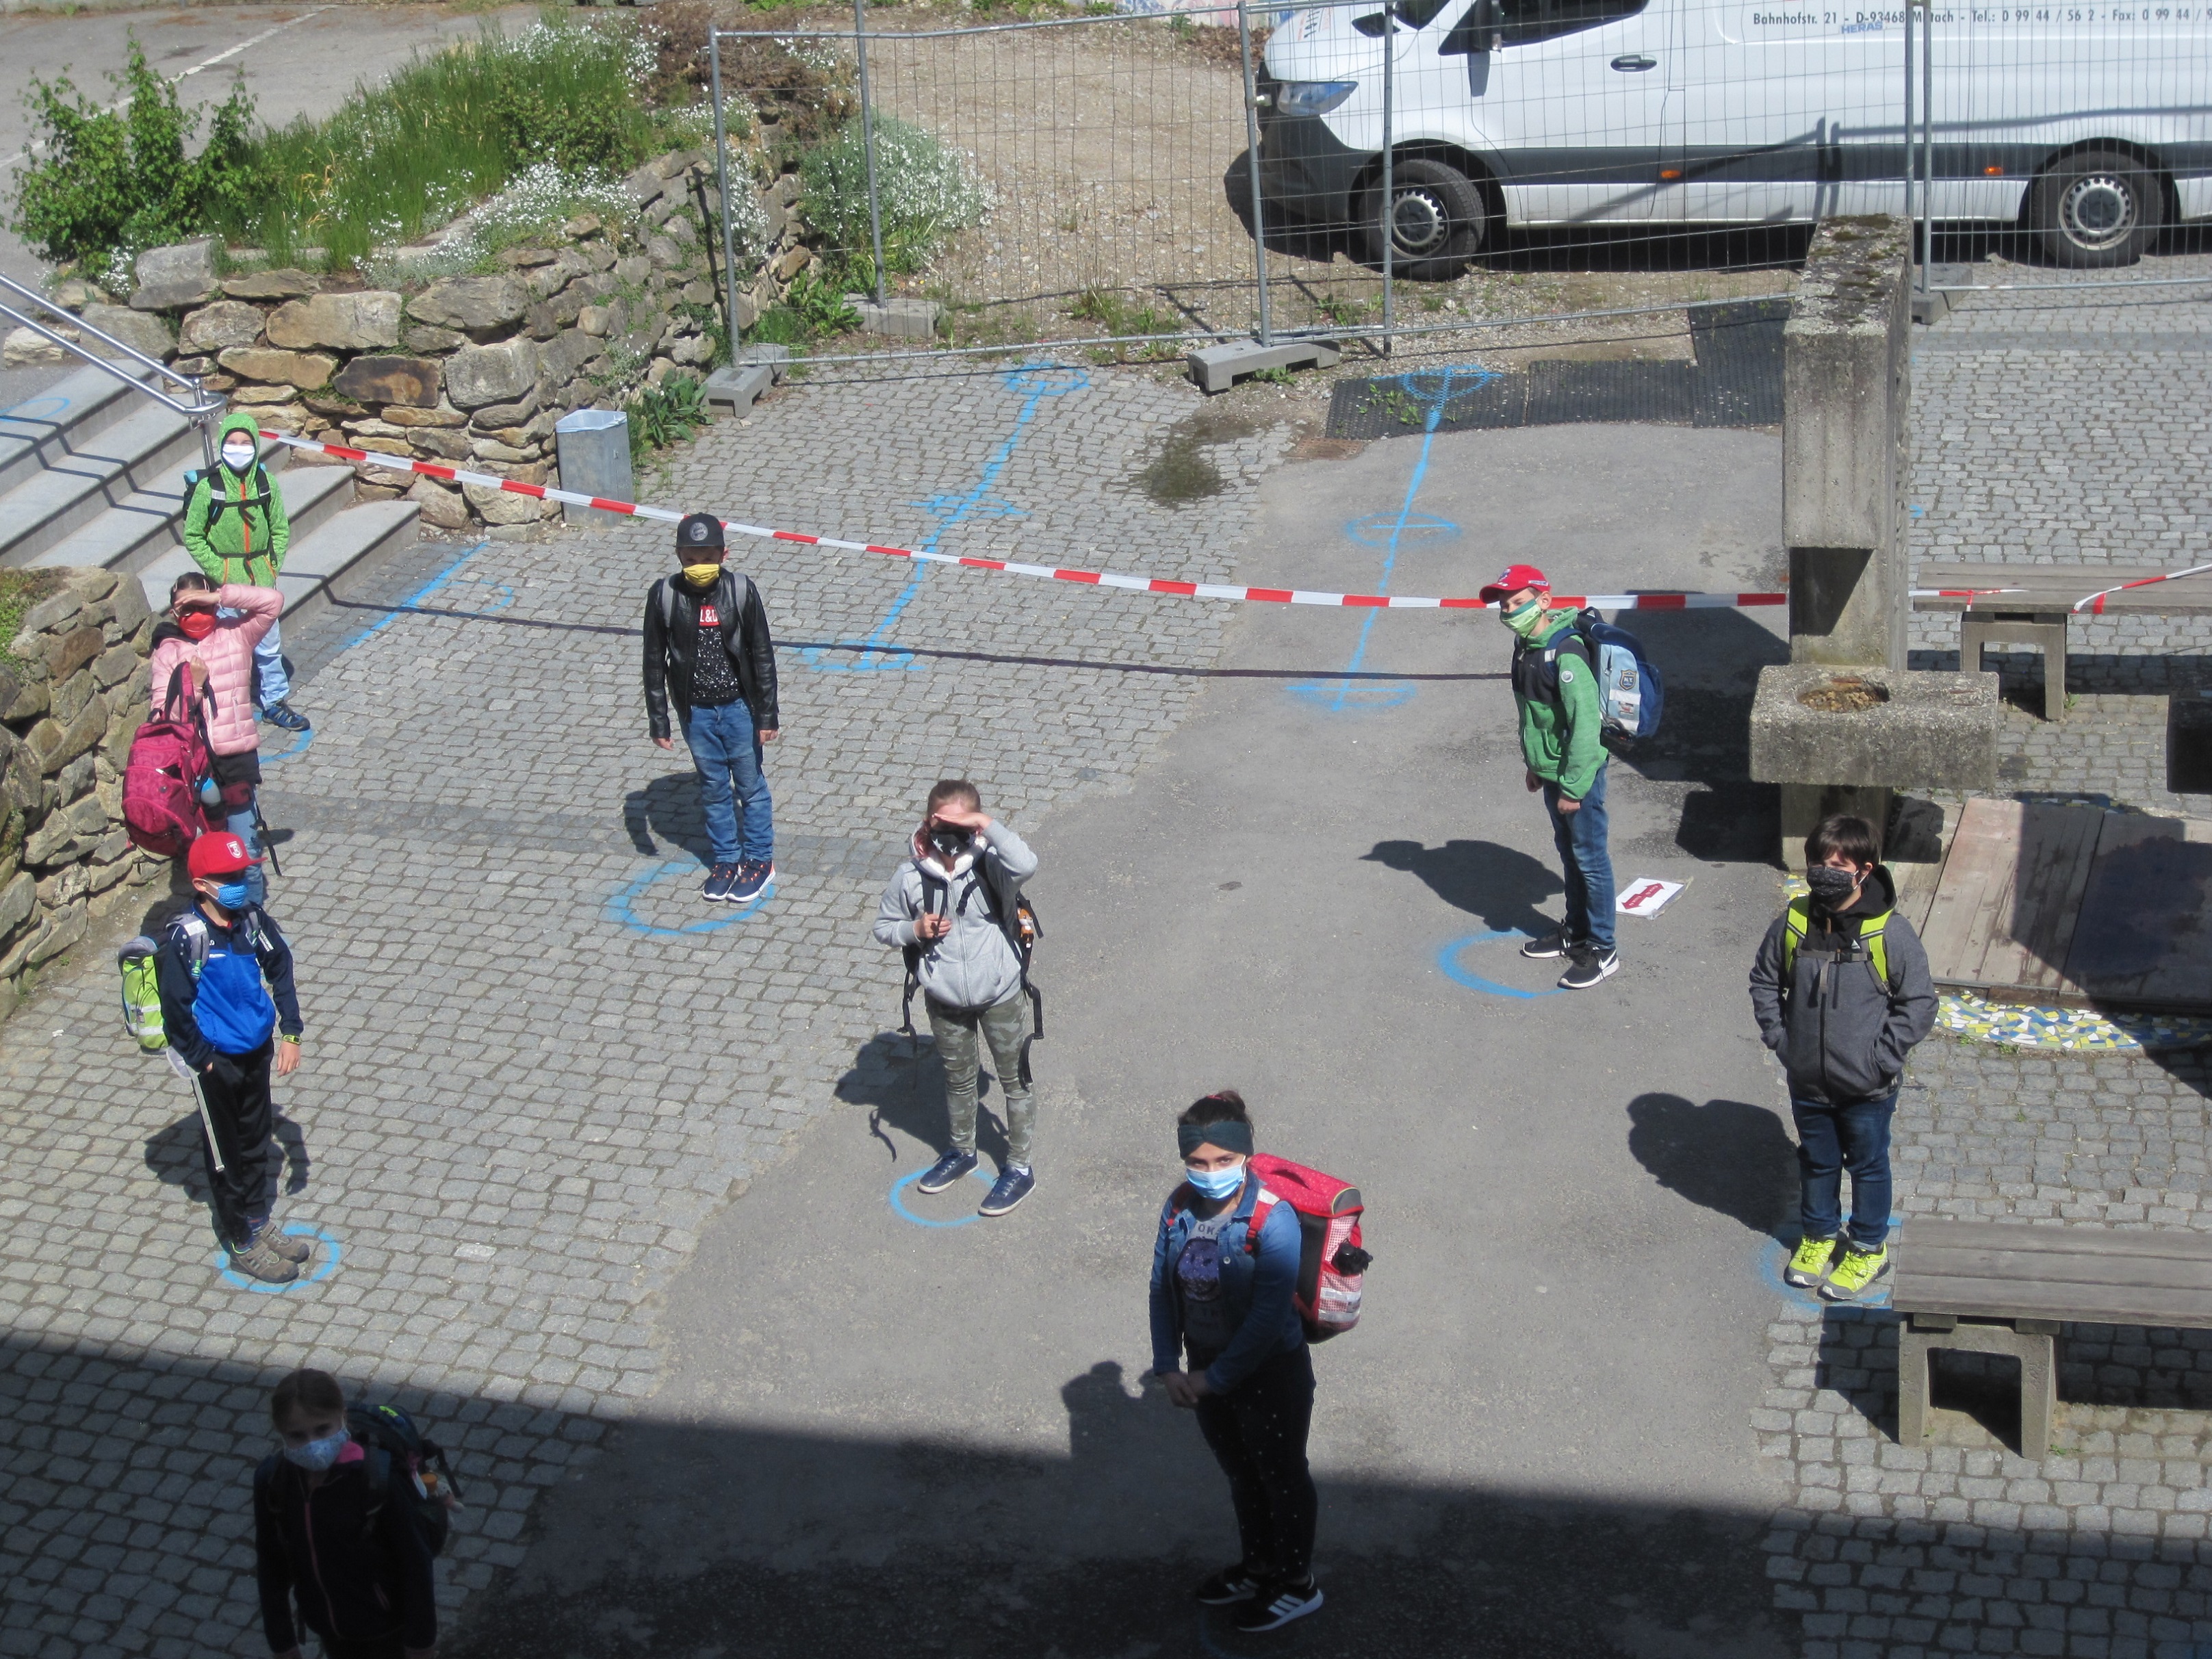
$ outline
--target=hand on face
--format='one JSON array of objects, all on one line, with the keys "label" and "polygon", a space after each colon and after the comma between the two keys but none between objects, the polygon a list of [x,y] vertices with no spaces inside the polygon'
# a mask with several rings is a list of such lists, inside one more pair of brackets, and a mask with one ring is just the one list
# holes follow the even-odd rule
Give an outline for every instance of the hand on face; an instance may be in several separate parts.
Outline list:
[{"label": "hand on face", "polygon": [[925,827],[925,831],[943,828],[968,830],[972,834],[979,834],[994,821],[978,809],[967,808],[956,802],[948,802],[938,807]]}]

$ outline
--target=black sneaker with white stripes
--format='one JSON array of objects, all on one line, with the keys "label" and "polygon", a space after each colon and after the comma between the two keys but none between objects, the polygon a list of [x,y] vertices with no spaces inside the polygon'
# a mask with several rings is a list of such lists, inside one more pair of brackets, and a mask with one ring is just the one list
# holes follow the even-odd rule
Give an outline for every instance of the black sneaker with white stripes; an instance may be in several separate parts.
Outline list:
[{"label": "black sneaker with white stripes", "polygon": [[1250,1600],[1260,1591],[1261,1581],[1247,1571],[1241,1563],[1220,1570],[1200,1583],[1195,1589],[1195,1600],[1206,1606],[1224,1606]]},{"label": "black sneaker with white stripes", "polygon": [[1531,960],[1553,959],[1570,955],[1574,948],[1574,942],[1562,927],[1547,934],[1527,939],[1520,948],[1520,956]]},{"label": "black sneaker with white stripes", "polygon": [[1243,1633],[1259,1633],[1273,1630],[1321,1608],[1324,1597],[1311,1577],[1298,1583],[1278,1582],[1262,1586],[1243,1613],[1236,1619],[1236,1629]]}]

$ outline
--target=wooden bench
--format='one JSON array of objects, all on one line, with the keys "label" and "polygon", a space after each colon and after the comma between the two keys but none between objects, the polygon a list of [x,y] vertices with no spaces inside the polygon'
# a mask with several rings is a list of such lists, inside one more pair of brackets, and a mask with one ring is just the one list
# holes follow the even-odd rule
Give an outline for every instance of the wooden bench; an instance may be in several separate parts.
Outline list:
[{"label": "wooden bench", "polygon": [[2212,1236],[2181,1231],[2118,1231],[2087,1227],[1915,1218],[1906,1224],[1899,1238],[1891,1304],[1908,1317],[1899,1330],[1899,1442],[1916,1447],[1926,1436],[1930,1352],[1942,1348],[2011,1356],[2021,1364],[2021,1455],[2040,1462],[2049,1452],[2059,1358],[2057,1340],[2061,1322],[2165,1328],[2212,1328]]},{"label": "wooden bench", "polygon": [[[2024,645],[2041,651],[2045,659],[2045,718],[2057,721],[2064,718],[2068,627],[2074,605],[2088,594],[2191,567],[2107,565],[2020,566],[1998,563],[1925,563],[1920,567],[1914,582],[1914,610],[1960,613],[1960,669],[1978,672],[1983,648],[1990,644]],[[2212,615],[2212,571],[2197,577],[2107,593],[2099,615]],[[1970,589],[2015,591],[1967,595]]]}]

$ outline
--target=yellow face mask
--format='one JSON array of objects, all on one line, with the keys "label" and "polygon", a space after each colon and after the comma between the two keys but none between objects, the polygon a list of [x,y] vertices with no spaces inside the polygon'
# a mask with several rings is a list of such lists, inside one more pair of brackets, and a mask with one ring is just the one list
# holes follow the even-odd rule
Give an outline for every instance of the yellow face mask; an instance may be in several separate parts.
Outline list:
[{"label": "yellow face mask", "polygon": [[703,589],[711,586],[718,580],[721,568],[719,563],[687,564],[683,567],[683,574],[687,581],[696,587]]}]

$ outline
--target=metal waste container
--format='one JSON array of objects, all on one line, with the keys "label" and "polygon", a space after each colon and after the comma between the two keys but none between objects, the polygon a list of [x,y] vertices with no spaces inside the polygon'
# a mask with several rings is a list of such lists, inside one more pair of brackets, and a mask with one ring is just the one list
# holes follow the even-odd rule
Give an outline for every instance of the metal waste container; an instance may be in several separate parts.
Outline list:
[{"label": "metal waste container", "polygon": [[[628,416],[623,411],[586,409],[570,413],[557,422],[555,429],[561,488],[565,490],[628,503],[635,500],[635,483],[630,454]],[[564,502],[564,520],[570,524],[586,523],[610,524],[625,522],[629,517]]]}]

